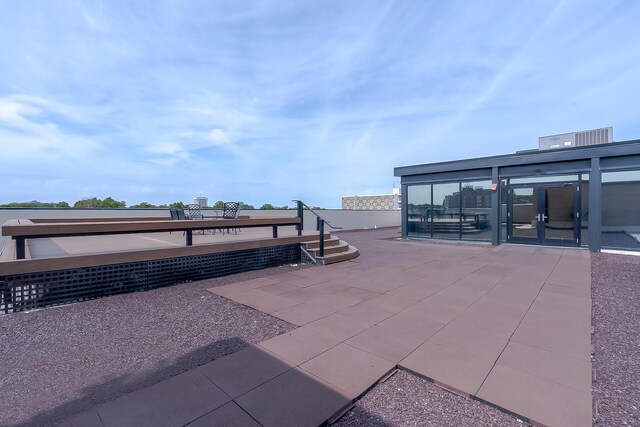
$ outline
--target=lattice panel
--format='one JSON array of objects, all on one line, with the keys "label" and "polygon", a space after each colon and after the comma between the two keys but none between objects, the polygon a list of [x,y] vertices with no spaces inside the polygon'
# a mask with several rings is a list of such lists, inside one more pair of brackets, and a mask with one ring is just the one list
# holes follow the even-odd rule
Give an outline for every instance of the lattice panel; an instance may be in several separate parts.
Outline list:
[{"label": "lattice panel", "polygon": [[301,251],[299,245],[284,245],[280,246],[231,252],[146,261],[141,262],[24,274],[0,277],[0,312],[8,313],[73,302],[83,301],[123,293],[147,290],[188,281],[198,280],[288,264],[301,262]]}]

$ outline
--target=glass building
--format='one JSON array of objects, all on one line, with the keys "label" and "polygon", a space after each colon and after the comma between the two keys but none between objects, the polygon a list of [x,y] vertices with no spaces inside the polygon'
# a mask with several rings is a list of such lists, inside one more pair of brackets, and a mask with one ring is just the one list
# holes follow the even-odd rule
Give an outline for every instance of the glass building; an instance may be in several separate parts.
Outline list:
[{"label": "glass building", "polygon": [[507,242],[541,245],[588,247],[591,251],[598,252],[603,248],[640,250],[640,140],[552,150],[534,150],[506,155],[400,167],[395,168],[395,176],[401,177],[402,203],[402,237],[407,238],[424,238],[487,241],[495,245]]}]

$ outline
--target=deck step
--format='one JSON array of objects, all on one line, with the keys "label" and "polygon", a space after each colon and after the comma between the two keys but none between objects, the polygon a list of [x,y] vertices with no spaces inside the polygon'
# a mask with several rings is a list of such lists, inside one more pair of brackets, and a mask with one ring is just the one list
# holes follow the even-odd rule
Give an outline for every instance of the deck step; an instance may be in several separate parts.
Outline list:
[{"label": "deck step", "polygon": [[[325,241],[325,246],[324,251],[325,255],[326,255],[348,251],[349,247],[349,243],[339,240],[338,244],[334,244],[327,246]],[[308,249],[309,252],[313,254],[313,256],[317,258],[319,255],[319,248],[317,249]]]},{"label": "deck step", "polygon": [[332,254],[327,255],[326,253],[324,257],[318,257],[316,258],[321,264],[326,265],[348,260],[353,259],[359,256],[358,250],[355,246],[348,245],[348,250]]},{"label": "deck step", "polygon": [[[310,241],[304,242],[302,243],[304,244],[306,249],[310,251],[319,249],[319,244],[320,244],[319,240],[314,240]],[[330,246],[338,245],[340,243],[340,239],[332,236],[328,238],[325,238],[325,250]]]}]

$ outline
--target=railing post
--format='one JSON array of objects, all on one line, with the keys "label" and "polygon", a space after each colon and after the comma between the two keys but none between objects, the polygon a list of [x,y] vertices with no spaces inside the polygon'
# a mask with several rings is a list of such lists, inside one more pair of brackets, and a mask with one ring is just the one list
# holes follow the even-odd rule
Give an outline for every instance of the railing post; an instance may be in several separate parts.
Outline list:
[{"label": "railing post", "polygon": [[16,259],[20,260],[21,259],[25,259],[26,254],[25,247],[25,237],[15,237],[16,247]]},{"label": "railing post", "polygon": [[186,246],[192,246],[193,240],[193,236],[192,229],[187,229],[185,235],[186,233]]},{"label": "railing post", "polygon": [[319,237],[319,255],[320,257],[324,257],[324,220],[320,218],[318,219]]},{"label": "railing post", "polygon": [[300,222],[298,226],[298,236],[302,235],[304,218],[303,217],[303,204],[301,200],[296,200],[297,206],[297,215],[299,219],[300,217]]}]

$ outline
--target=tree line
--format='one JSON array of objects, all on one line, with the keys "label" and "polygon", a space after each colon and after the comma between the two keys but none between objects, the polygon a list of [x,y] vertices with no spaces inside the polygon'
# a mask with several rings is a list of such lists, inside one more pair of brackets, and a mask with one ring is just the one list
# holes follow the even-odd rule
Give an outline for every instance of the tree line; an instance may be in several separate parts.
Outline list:
[{"label": "tree line", "polygon": [[[94,208],[98,209],[113,208],[146,208],[150,209],[169,208],[187,208],[186,204],[182,202],[175,202],[167,204],[156,205],[147,202],[143,202],[129,206],[123,201],[118,201],[109,196],[104,199],[94,197],[89,198],[84,198],[75,202],[72,207],[67,201],[53,202],[49,203],[36,201],[26,202],[13,202],[6,204],[0,204],[0,208]],[[265,203],[257,209],[264,210],[280,210],[295,209],[295,207],[286,206],[277,206],[269,203]],[[218,209],[223,209],[225,201],[217,201],[216,203],[205,208]],[[240,210],[252,210],[256,209],[253,205],[240,202]],[[312,209],[322,209],[317,206]]]}]

